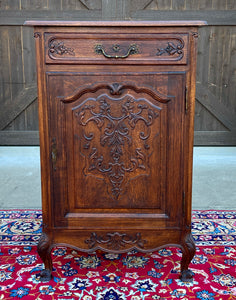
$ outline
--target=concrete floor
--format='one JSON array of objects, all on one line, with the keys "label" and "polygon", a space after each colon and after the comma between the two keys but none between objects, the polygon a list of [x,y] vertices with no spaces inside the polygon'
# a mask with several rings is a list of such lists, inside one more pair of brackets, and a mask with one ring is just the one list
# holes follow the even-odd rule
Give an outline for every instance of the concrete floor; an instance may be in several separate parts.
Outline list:
[{"label": "concrete floor", "polygon": [[236,147],[194,147],[193,166],[193,193],[192,197],[193,205],[193,209],[229,209],[236,210]]},{"label": "concrete floor", "polygon": [[[193,209],[236,209],[236,147],[194,147],[193,182]],[[40,168],[39,147],[0,147],[0,209],[34,209],[41,208],[40,172]]]}]

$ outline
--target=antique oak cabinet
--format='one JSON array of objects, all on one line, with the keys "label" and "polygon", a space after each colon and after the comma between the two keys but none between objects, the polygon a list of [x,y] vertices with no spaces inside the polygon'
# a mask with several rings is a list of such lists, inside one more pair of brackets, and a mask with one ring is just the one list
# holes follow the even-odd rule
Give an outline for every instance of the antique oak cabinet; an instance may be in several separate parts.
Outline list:
[{"label": "antique oak cabinet", "polygon": [[192,278],[192,272],[187,268],[195,253],[195,247],[191,232],[191,205],[192,159],[195,83],[197,29],[205,22],[197,21],[147,22],[125,21],[121,22],[27,21],[26,25],[34,26],[34,35],[36,43],[41,160],[43,219],[43,232],[38,245],[38,252],[45,265],[45,269],[41,273],[41,281],[50,280],[52,268],[51,249],[57,245],[67,245],[79,250],[89,252],[99,249],[110,252],[125,252],[132,249],[144,252],[153,251],[164,246],[173,245],[181,248],[183,254],[181,262],[181,279],[189,282]]}]

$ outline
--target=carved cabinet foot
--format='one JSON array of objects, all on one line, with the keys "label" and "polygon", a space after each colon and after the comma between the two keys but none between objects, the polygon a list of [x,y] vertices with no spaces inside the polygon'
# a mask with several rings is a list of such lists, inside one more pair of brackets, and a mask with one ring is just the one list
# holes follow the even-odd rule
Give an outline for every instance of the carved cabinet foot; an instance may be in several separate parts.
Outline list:
[{"label": "carved cabinet foot", "polygon": [[183,247],[182,249],[183,253],[181,263],[181,274],[180,279],[184,282],[192,282],[193,280],[193,275],[194,275],[192,271],[188,269],[189,265],[195,254],[196,250],[195,244],[192,236],[191,233],[189,234],[187,234],[184,240]]},{"label": "carved cabinet foot", "polygon": [[52,276],[51,274],[52,272],[52,267],[51,248],[51,242],[47,234],[43,233],[42,234],[38,244],[37,249],[39,255],[43,262],[45,267],[40,273],[40,279],[42,282],[46,282],[51,280]]}]

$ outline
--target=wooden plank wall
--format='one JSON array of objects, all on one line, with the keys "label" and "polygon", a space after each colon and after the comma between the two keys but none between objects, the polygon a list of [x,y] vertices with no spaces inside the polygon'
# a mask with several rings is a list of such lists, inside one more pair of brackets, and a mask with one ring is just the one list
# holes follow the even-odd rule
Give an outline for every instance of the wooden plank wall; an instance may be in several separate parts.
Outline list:
[{"label": "wooden plank wall", "polygon": [[36,82],[35,57],[35,50],[33,34],[33,29],[28,27],[22,26],[26,19],[55,19],[59,18],[64,19],[78,18],[82,20],[101,19],[101,1],[79,0],[69,0],[65,1],[49,0],[4,0],[0,2],[1,13],[0,11],[0,37],[1,41],[0,46],[0,79],[0,101],[1,105],[0,116],[0,145],[39,145],[38,124],[37,99]]},{"label": "wooden plank wall", "polygon": [[236,0],[95,0],[1,0],[0,5],[0,36],[1,40],[0,47],[0,102],[1,106],[0,115],[0,145],[38,145],[38,126],[35,61],[34,54],[34,42],[32,28],[22,27],[25,20],[30,19],[100,20],[104,19],[111,20],[176,20],[199,19],[208,21],[209,26],[201,28],[198,49],[198,58],[195,123],[195,145],[236,145]]},{"label": "wooden plank wall", "polygon": [[196,90],[195,129],[195,145],[236,145],[236,0],[148,0],[142,1],[131,0],[129,7],[129,15],[134,19],[147,19],[151,20],[180,19],[197,19],[206,20],[210,26],[200,28],[200,36],[198,46],[197,77]]}]

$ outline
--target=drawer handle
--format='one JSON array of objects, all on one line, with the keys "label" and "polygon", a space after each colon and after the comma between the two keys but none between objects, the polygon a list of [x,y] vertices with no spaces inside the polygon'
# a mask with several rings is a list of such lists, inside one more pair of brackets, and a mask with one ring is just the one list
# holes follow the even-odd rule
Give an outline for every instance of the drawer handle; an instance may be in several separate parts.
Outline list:
[{"label": "drawer handle", "polygon": [[[128,57],[130,55],[137,54],[138,52],[138,46],[135,44],[131,44],[128,49],[126,54],[122,55],[111,55],[106,53],[104,48],[103,45],[99,44],[98,43],[95,47],[95,51],[97,54],[101,54],[105,56],[107,58],[113,58],[117,59],[119,58],[123,59]],[[115,52],[118,52],[120,49],[119,45],[113,45],[112,47]]]}]

